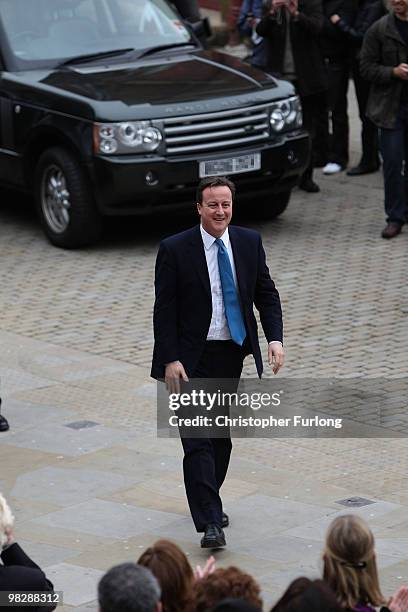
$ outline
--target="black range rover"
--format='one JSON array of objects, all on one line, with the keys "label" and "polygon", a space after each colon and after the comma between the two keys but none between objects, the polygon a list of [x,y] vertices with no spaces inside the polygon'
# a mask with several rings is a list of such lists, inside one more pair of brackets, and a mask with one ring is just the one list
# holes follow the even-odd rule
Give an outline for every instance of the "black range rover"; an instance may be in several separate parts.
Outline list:
[{"label": "black range rover", "polygon": [[275,79],[229,56],[202,48],[188,27],[165,0],[0,0],[0,184],[33,193],[43,228],[51,242],[59,247],[74,248],[94,242],[100,233],[103,215],[149,214],[192,205],[197,180],[208,175],[229,174],[238,185],[238,205],[255,202],[254,214],[272,219],[286,209],[292,189],[306,165],[310,148],[308,135],[303,129],[300,103],[291,84]]}]

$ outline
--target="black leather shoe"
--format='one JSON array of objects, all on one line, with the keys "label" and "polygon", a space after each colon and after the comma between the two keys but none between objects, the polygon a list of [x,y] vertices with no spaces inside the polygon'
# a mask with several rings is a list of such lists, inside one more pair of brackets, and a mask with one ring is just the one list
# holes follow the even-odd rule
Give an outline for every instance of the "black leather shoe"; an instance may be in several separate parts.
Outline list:
[{"label": "black leather shoe", "polygon": [[222,528],[225,528],[229,526],[229,517],[224,511],[222,514]]},{"label": "black leather shoe", "polygon": [[356,176],[368,174],[372,173],[377,172],[379,168],[379,164],[374,165],[370,165],[358,164],[358,165],[349,169],[346,173],[349,176]]},{"label": "black leather shoe", "polygon": [[394,222],[389,222],[382,232],[382,237],[386,239],[391,239],[395,237],[401,233],[401,228],[402,228],[401,224]]},{"label": "black leather shoe", "polygon": [[210,524],[205,528],[205,532],[203,537],[201,540],[201,548],[217,548],[224,547],[226,544],[225,536],[223,530],[219,526],[214,524]]},{"label": "black leather shoe", "polygon": [[302,180],[299,185],[299,188],[309,193],[318,193],[320,190],[319,186],[312,180],[312,179],[309,178]]},{"label": "black leather shoe", "polygon": [[4,432],[9,430],[9,425],[7,419],[1,415],[0,416],[0,432]]}]

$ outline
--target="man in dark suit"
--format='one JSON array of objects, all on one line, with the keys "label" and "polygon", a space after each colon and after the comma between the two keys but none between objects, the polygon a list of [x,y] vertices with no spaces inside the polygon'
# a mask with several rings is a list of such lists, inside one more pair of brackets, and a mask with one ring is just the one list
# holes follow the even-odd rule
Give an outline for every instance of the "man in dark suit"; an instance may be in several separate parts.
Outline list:
[{"label": "man in dark suit", "polygon": [[[235,188],[233,183],[224,177],[210,177],[202,180],[197,189],[197,208],[201,224],[161,242],[156,263],[154,321],[155,342],[151,375],[157,379],[164,379],[170,392],[179,392],[181,380],[187,382],[190,378],[239,380],[245,356],[253,353],[259,378],[263,369],[253,305],[258,309],[262,326],[268,343],[268,359],[275,375],[284,363],[282,314],[279,295],[270,277],[260,235],[255,231],[230,225]],[[185,455],[183,463],[185,487],[192,516],[197,532],[205,532],[200,545],[205,548],[225,546],[225,538],[222,527],[228,526],[228,518],[223,511],[219,490],[226,476],[232,446],[230,438],[204,438],[194,439],[181,437]]]},{"label": "man in dark suit", "polygon": [[[47,578],[42,570],[35,564],[15,541],[12,530],[10,528],[6,531],[7,539],[6,544],[0,553],[2,564],[0,564],[0,591],[37,591],[46,592],[51,595],[53,592],[53,585]],[[47,605],[30,606],[30,610],[40,612],[53,610],[57,607],[55,603]],[[13,605],[13,610],[26,610],[26,607]]]}]

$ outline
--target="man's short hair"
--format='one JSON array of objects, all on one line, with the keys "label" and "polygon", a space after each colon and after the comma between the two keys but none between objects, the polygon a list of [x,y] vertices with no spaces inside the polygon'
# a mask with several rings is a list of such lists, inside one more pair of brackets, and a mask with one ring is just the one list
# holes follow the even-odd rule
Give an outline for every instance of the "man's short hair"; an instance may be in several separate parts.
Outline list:
[{"label": "man's short hair", "polygon": [[100,608],[102,612],[155,612],[161,596],[161,590],[158,582],[149,569],[143,567],[131,562],[127,562],[113,567],[102,577],[98,585],[98,600]]},{"label": "man's short hair", "polygon": [[229,188],[232,196],[232,200],[234,200],[236,188],[234,183],[227,178],[223,176],[217,177],[207,177],[201,180],[197,187],[196,196],[196,202],[201,204],[202,202],[203,191],[208,187],[212,188],[213,187],[225,186]]}]

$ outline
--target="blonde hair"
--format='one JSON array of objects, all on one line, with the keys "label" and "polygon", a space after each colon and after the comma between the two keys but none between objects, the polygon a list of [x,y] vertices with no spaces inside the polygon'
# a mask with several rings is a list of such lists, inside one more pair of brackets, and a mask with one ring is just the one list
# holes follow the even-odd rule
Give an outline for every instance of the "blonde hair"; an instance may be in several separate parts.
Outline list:
[{"label": "blonde hair", "polygon": [[2,494],[0,492],[0,551],[6,543],[8,538],[5,532],[6,528],[12,528],[14,523],[14,517],[11,510]]},{"label": "blonde hair", "polygon": [[353,609],[359,604],[370,604],[375,607],[379,606],[385,601],[380,589],[374,549],[374,536],[365,521],[358,516],[349,514],[337,517],[331,524],[327,533],[323,560],[324,564],[323,578],[329,584],[343,608]]}]

